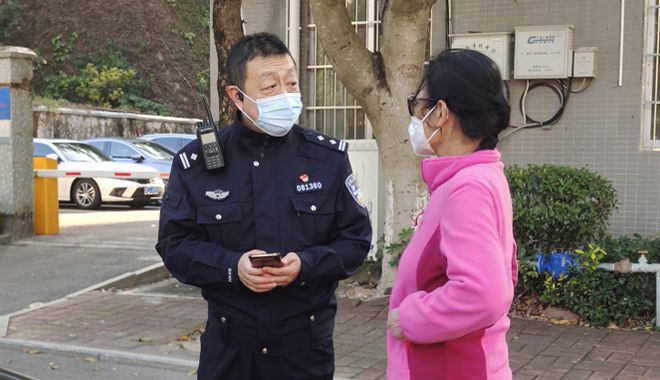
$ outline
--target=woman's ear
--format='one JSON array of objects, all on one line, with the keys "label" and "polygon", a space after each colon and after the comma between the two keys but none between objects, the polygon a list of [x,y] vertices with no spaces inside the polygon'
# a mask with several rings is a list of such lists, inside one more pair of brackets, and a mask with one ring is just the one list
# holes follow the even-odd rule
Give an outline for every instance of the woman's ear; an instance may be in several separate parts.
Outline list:
[{"label": "woman's ear", "polygon": [[435,123],[435,127],[441,127],[445,125],[450,117],[449,112],[447,105],[444,100],[439,100],[436,104],[436,110],[435,112],[436,116]]}]

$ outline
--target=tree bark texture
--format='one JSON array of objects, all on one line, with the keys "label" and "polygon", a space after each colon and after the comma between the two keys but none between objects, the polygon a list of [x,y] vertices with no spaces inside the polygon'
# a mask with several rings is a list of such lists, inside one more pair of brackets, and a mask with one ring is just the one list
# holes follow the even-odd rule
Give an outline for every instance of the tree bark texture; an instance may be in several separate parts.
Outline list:
[{"label": "tree bark texture", "polygon": [[213,0],[213,30],[218,61],[218,78],[217,83],[219,98],[219,117],[218,124],[221,128],[227,126],[233,122],[236,110],[235,106],[225,92],[225,87],[229,84],[227,80],[227,72],[225,68],[225,64],[230,47],[235,43],[243,36],[242,27],[241,11],[242,0]]},{"label": "tree bark texture", "polygon": [[[318,36],[322,46],[343,85],[350,91],[367,115],[373,127],[385,178],[385,223],[384,234],[386,247],[394,241],[401,230],[411,226],[411,220],[425,203],[426,189],[421,182],[419,174],[419,160],[414,155],[409,143],[407,129],[410,119],[407,110],[406,97],[414,92],[422,76],[426,50],[429,43],[431,9],[437,0],[386,0],[383,10],[381,48],[380,52],[370,52],[351,26],[344,0],[310,0],[309,4],[315,19]],[[379,285],[380,293],[386,293],[391,286],[394,276],[394,269],[389,264],[391,257],[386,253],[383,259],[383,272]]]}]

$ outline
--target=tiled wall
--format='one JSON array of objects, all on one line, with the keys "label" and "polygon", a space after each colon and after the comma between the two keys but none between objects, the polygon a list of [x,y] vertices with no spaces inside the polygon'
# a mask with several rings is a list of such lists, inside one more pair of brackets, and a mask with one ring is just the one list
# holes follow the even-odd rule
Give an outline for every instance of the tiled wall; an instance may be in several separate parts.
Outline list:
[{"label": "tiled wall", "polygon": [[[619,211],[611,219],[611,232],[616,235],[637,233],[654,236],[660,234],[660,152],[640,150],[641,124],[643,37],[643,20],[645,0],[626,1],[623,86],[618,88],[620,0],[462,0],[453,2],[454,33],[466,33],[470,31],[491,32],[513,31],[514,26],[543,25],[575,25],[575,47],[598,47],[596,78],[585,92],[571,95],[562,120],[550,130],[534,129],[519,131],[500,143],[500,148],[507,164],[549,163],[591,168],[610,179],[617,190],[620,202]],[[529,116],[540,118],[552,114],[557,103],[556,96],[548,90],[534,89],[529,95],[527,106]],[[521,124],[521,117],[518,105],[525,81],[515,80],[510,82],[513,124]]]}]

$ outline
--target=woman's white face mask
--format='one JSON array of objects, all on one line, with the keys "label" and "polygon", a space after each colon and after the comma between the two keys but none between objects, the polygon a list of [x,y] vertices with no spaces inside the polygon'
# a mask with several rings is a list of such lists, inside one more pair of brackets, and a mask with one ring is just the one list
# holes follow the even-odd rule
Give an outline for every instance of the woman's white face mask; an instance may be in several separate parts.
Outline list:
[{"label": "woman's white face mask", "polygon": [[412,148],[415,154],[422,157],[427,157],[436,156],[435,151],[431,148],[430,142],[435,135],[440,129],[440,127],[434,131],[428,139],[426,138],[423,123],[426,119],[436,108],[435,106],[430,110],[429,110],[421,120],[415,116],[411,116],[411,121],[408,128],[408,131]]}]

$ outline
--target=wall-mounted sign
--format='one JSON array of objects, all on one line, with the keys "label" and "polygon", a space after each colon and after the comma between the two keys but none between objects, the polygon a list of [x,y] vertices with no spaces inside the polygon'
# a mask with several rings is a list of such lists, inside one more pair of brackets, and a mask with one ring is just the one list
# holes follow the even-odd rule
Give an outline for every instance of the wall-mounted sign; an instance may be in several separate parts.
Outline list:
[{"label": "wall-mounted sign", "polygon": [[10,88],[6,87],[0,87],[0,120],[11,120],[10,105]]}]

